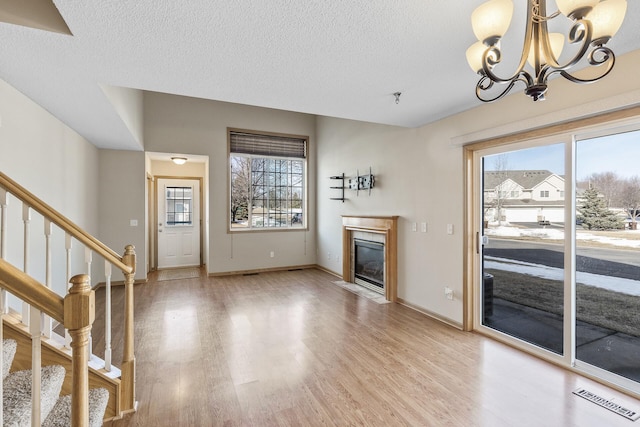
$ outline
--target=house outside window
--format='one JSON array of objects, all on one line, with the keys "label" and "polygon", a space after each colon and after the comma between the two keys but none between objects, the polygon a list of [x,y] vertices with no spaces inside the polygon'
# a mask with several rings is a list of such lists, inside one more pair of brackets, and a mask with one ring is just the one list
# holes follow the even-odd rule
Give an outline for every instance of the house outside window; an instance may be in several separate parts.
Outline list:
[{"label": "house outside window", "polygon": [[306,177],[307,137],[254,133],[250,131],[229,130],[230,200],[229,212],[230,216],[229,227],[231,231],[263,230],[274,229],[303,229],[306,225]]},{"label": "house outside window", "polygon": [[193,187],[166,187],[166,215],[165,222],[166,226],[191,226],[193,219],[192,205],[193,195]]}]

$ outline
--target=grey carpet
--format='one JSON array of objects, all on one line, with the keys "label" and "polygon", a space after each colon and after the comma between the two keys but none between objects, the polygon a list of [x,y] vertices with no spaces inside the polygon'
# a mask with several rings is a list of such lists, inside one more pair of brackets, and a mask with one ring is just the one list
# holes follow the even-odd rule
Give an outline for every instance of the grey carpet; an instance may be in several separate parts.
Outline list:
[{"label": "grey carpet", "polygon": [[[4,426],[10,426],[14,427],[22,426],[29,427],[31,423],[31,394],[32,370],[24,370],[11,373],[7,376],[3,383],[4,389],[3,399],[4,417]],[[63,381],[66,373],[64,367],[57,365],[47,366],[42,368],[41,380],[41,419],[45,419],[58,400]]]},{"label": "grey carpet", "polygon": [[[103,388],[89,390],[89,423],[88,427],[100,427],[103,423],[103,419],[109,398],[109,394],[107,390]],[[61,396],[52,411],[42,425],[42,427],[66,427],[71,425],[71,396]]]},{"label": "grey carpet", "polygon": [[17,342],[12,339],[3,339],[3,381],[9,373],[11,365],[17,349]]}]

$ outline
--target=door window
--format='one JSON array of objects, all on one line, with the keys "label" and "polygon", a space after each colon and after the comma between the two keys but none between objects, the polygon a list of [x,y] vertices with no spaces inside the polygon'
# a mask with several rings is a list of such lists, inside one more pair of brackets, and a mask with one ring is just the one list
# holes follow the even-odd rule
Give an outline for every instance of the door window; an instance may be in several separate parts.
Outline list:
[{"label": "door window", "polygon": [[166,187],[166,226],[188,226],[192,225],[193,217],[192,207],[193,197],[193,187]]}]

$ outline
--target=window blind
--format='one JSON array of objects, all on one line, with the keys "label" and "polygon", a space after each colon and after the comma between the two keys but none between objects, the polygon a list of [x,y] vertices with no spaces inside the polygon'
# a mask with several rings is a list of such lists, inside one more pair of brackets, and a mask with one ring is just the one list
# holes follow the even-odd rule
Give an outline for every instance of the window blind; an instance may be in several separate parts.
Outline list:
[{"label": "window blind", "polygon": [[294,158],[306,158],[306,139],[290,137],[265,135],[230,131],[230,152],[235,153]]}]

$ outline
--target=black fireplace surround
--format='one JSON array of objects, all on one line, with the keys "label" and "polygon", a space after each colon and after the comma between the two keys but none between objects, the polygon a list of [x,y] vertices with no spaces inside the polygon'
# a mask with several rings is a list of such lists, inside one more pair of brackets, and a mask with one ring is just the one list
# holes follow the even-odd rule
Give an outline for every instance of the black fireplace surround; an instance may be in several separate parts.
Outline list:
[{"label": "black fireplace surround", "polygon": [[384,244],[360,239],[354,239],[355,253],[354,259],[355,265],[354,274],[357,279],[363,280],[381,289],[384,289]]}]

